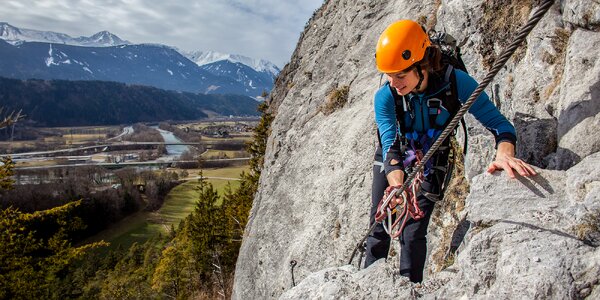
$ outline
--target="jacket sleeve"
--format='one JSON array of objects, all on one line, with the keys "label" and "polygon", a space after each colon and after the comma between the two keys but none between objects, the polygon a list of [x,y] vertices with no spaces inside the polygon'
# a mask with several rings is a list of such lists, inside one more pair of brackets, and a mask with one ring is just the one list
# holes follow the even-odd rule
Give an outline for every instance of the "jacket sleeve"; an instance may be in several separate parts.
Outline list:
[{"label": "jacket sleeve", "polygon": [[[395,102],[388,83],[387,83],[379,89],[375,96],[374,104],[375,118],[381,143],[383,157],[384,169],[386,175],[395,170],[403,170],[402,157],[399,135],[400,134],[396,119]],[[390,162],[394,159],[397,163],[393,164]]]},{"label": "jacket sleeve", "polygon": [[[501,142],[509,142],[516,145],[516,132],[513,126],[500,112],[490,100],[487,94],[484,91],[478,98],[469,110],[480,123],[486,127],[489,131],[493,133],[496,141],[496,147]],[[456,77],[458,97],[461,102],[465,103],[478,85],[477,81],[463,71],[456,69],[455,71]]]}]

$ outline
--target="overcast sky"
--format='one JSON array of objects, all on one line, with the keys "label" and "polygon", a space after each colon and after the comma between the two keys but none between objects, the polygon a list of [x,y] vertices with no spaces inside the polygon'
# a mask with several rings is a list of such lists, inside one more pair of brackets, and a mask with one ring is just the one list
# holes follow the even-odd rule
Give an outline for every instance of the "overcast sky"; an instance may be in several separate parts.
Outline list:
[{"label": "overcast sky", "polygon": [[0,20],[17,27],[66,33],[73,37],[88,36],[103,30],[107,30],[125,40],[135,43],[159,43],[177,47],[186,50],[210,50],[266,59],[281,67],[288,62],[301,32],[314,11],[322,4],[323,0],[304,0],[300,1],[284,0],[98,0],[2,0],[0,4]]}]

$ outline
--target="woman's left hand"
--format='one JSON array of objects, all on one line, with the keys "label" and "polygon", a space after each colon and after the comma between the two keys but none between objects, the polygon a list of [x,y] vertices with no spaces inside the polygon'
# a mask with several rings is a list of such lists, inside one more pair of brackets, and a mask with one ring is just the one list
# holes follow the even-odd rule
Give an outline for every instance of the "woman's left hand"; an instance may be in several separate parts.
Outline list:
[{"label": "woman's left hand", "polygon": [[497,154],[495,159],[489,166],[487,172],[492,173],[498,170],[505,170],[510,178],[515,178],[514,171],[517,171],[520,175],[525,177],[538,175],[535,171],[531,166],[520,159],[514,157],[515,150],[513,144],[508,142],[501,142],[498,146]]}]

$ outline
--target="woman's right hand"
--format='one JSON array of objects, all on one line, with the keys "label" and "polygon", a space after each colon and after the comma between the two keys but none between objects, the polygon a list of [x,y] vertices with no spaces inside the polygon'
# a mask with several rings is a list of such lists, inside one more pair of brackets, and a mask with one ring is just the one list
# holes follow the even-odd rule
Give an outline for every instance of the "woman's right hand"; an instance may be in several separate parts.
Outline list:
[{"label": "woman's right hand", "polygon": [[[401,170],[395,170],[387,174],[387,180],[389,185],[392,186],[402,185],[404,182],[404,172]],[[394,161],[391,162],[394,163]]]}]

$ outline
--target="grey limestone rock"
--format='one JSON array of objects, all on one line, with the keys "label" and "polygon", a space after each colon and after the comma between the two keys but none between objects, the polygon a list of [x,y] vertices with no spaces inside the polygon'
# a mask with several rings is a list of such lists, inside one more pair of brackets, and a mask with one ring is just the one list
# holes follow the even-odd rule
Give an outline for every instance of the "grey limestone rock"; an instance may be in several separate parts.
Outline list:
[{"label": "grey limestone rock", "polygon": [[600,184],[599,172],[590,170],[591,166],[597,166],[600,162],[600,152],[589,157],[568,171],[541,171],[538,177],[510,180],[503,174],[484,174],[476,176],[472,182],[472,191],[467,199],[466,210],[467,218],[472,224],[452,266],[427,278],[421,286],[409,283],[406,279],[397,276],[392,262],[380,261],[366,269],[358,270],[352,266],[330,268],[311,274],[297,286],[282,295],[282,299],[366,299],[384,299],[417,296],[424,299],[468,299],[479,298],[510,299],[537,299],[541,298],[564,299],[575,299],[599,292],[598,279],[600,275],[600,249],[586,244],[577,238],[572,231],[573,226],[580,222],[582,214],[597,209]]},{"label": "grey limestone rock", "polygon": [[600,4],[598,1],[576,0],[565,0],[563,10],[564,10],[565,20],[578,26],[585,28],[594,28],[598,29],[600,25]]},{"label": "grey limestone rock", "polygon": [[597,50],[600,46],[600,36],[599,32],[582,29],[577,29],[571,34],[566,54],[566,60],[561,82],[557,116],[558,120],[558,148],[553,161],[555,167],[559,169],[565,169],[578,162],[584,157],[600,150],[600,132],[596,129],[600,127],[600,54]]},{"label": "grey limestone rock", "polygon": [[[376,143],[372,96],[381,83],[372,58],[378,35],[391,22],[404,18],[418,19],[456,36],[464,51],[464,58],[472,76],[481,81],[487,72],[489,60],[499,53],[510,37],[531,13],[531,1],[425,1],[341,1],[327,0],[308,22],[289,64],[281,72],[269,100],[271,110],[275,115],[265,157],[265,165],[246,229],[236,268],[233,299],[298,299],[303,298],[336,299],[390,298],[398,295],[431,299],[464,298],[570,298],[599,296],[600,256],[597,235],[578,236],[577,228],[597,212],[600,206],[599,161],[599,62],[598,1],[558,1],[530,35],[526,44],[498,75],[487,91],[504,115],[516,125],[519,137],[519,156],[549,170],[540,170],[541,175],[532,179],[509,180],[504,174],[482,174],[495,154],[493,136],[472,118],[468,120],[470,131],[466,173],[471,180],[471,193],[461,214],[471,225],[459,248],[453,265],[443,271],[429,273],[423,286],[413,286],[395,275],[393,262],[381,262],[365,270],[346,265],[352,249],[368,228],[373,155]],[[349,85],[349,94],[345,105],[326,115],[321,108],[327,103],[330,91]],[[439,249],[441,239],[435,237],[429,249]],[[430,224],[430,234],[440,229]],[[297,261],[292,273],[291,260]]]}]

